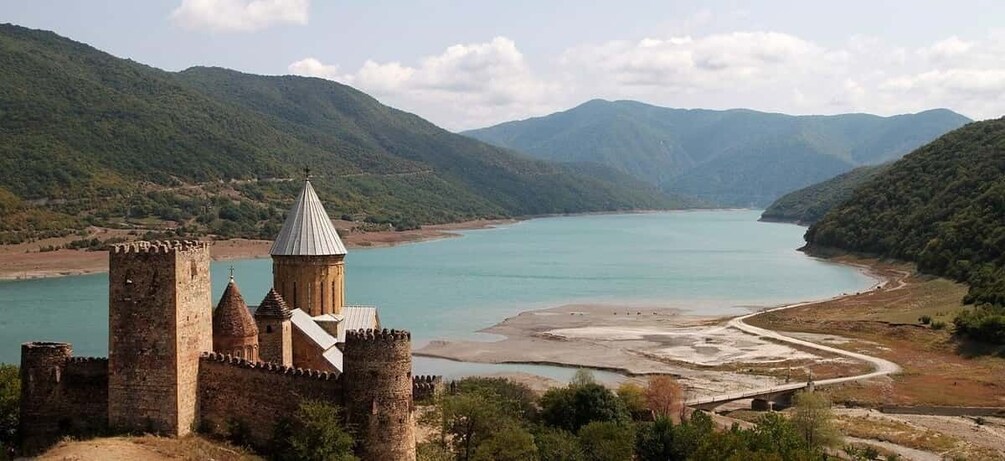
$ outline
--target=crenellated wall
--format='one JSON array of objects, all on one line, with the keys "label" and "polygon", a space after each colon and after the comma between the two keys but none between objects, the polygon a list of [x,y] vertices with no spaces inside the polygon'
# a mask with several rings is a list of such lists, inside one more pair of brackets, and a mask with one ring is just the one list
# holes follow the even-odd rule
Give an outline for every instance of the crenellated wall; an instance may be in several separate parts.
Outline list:
[{"label": "crenellated wall", "polygon": [[305,399],[321,400],[342,406],[342,383],[337,374],[311,370],[297,369],[269,363],[256,363],[226,355],[205,352],[200,359],[198,396],[201,418],[200,429],[211,433],[227,435],[236,425],[241,427],[252,443],[260,447],[267,446],[274,434],[276,424],[283,418],[288,418],[296,412],[301,401]]},{"label": "crenellated wall", "polygon": [[107,429],[108,382],[108,360],[103,358],[82,358],[72,357],[72,346],[67,343],[31,342],[22,345],[21,378],[21,410],[19,430],[22,438],[22,449],[26,455],[35,454],[47,448],[64,436],[80,436],[101,433]]},{"label": "crenellated wall", "polygon": [[413,383],[412,398],[414,402],[419,402],[431,400],[445,391],[445,385],[442,376],[426,375],[413,376]]},{"label": "crenellated wall", "polygon": [[415,445],[412,392],[413,388],[410,334],[404,330],[360,330],[347,332],[344,353],[344,364],[345,398],[348,423],[355,428],[357,440],[360,446],[359,455],[363,460],[415,460]]}]

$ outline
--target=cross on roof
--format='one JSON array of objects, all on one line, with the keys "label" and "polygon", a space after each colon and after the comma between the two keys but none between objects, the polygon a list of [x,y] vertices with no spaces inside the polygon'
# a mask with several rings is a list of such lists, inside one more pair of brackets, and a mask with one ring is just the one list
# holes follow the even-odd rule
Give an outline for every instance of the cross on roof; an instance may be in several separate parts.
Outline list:
[{"label": "cross on roof", "polygon": [[233,281],[234,279],[234,272],[235,268],[232,266],[230,266],[229,269],[230,276],[230,280]]}]

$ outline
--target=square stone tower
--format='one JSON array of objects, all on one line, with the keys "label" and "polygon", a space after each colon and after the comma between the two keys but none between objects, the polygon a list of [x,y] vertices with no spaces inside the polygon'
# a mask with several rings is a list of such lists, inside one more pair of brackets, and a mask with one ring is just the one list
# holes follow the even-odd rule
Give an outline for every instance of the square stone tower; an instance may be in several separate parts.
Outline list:
[{"label": "square stone tower", "polygon": [[171,436],[180,436],[190,433],[197,420],[197,378],[200,353],[212,351],[212,307],[209,266],[210,261],[208,245],[202,242],[144,242],[116,245],[110,250],[109,271],[109,366],[108,395],[109,426],[114,430],[158,433]]}]

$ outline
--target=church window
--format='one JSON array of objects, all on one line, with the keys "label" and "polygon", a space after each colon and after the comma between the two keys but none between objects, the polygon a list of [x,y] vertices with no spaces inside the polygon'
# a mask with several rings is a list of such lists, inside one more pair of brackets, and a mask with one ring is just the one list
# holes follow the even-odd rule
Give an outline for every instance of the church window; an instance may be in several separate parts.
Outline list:
[{"label": "church window", "polygon": [[267,325],[266,328],[266,333],[272,333],[273,331],[273,327],[271,325]]}]

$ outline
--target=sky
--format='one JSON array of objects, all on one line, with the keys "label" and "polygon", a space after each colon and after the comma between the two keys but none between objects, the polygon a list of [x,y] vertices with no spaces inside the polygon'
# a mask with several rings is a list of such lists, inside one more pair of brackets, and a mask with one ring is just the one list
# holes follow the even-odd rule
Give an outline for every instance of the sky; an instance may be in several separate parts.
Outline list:
[{"label": "sky", "polygon": [[195,65],[224,67],[255,74],[312,76],[349,84],[391,106],[417,114],[450,130],[463,130],[565,110],[592,99],[630,99],[667,107],[719,109],[740,108],[795,114],[830,114],[858,112],[892,115],[946,107],[977,120],[1005,116],[1005,0],[912,1],[662,0],[399,0],[38,0],[24,1],[0,0],[0,21],[52,31],[115,55],[176,72]]}]

